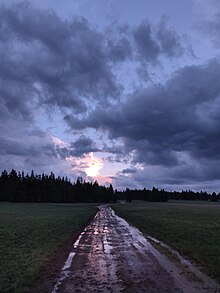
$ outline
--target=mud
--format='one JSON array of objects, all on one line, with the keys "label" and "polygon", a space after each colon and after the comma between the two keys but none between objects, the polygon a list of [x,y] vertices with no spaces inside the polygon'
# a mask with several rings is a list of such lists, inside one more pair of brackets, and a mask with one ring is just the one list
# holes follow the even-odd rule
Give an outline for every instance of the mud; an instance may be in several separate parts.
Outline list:
[{"label": "mud", "polygon": [[197,283],[186,278],[180,268],[178,268],[169,260],[152,246],[143,236],[139,230],[131,226],[123,219],[115,215],[113,211],[110,207],[102,206],[90,224],[85,229],[74,244],[70,253],[59,275],[54,282],[52,293],[67,292],[150,292],[166,292],[170,293],[177,292],[191,293],[198,292],[218,292],[219,288],[205,281]]},{"label": "mud", "polygon": [[194,276],[195,277],[202,282],[203,282],[204,286],[212,288],[216,288],[215,292],[220,292],[220,285],[214,280],[203,272],[194,264],[188,259],[182,256],[179,252],[174,249],[169,245],[151,236],[147,236],[146,238],[156,243],[165,248],[175,256],[178,260],[186,269],[186,273],[192,273]]}]

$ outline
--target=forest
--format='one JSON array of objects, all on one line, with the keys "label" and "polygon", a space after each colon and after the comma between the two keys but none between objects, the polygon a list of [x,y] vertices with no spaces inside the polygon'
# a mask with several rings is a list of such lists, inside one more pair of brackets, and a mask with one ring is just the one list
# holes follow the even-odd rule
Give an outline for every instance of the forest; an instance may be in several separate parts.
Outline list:
[{"label": "forest", "polygon": [[63,202],[67,203],[80,202],[116,202],[116,197],[112,185],[108,187],[100,186],[97,181],[93,182],[86,182],[80,177],[78,177],[75,183],[72,183],[68,177],[56,177],[51,171],[51,175],[41,174],[35,174],[33,170],[30,175],[23,172],[19,172],[12,170],[9,174],[5,169],[0,176],[0,201],[19,202]]},{"label": "forest", "polygon": [[203,192],[204,191],[197,192],[190,190],[182,190],[181,192],[177,191],[166,191],[163,189],[159,190],[159,189],[154,187],[151,189],[147,189],[145,188],[141,190],[136,189],[132,190],[128,189],[127,187],[125,191],[116,191],[117,199],[120,200],[125,200],[129,202],[133,200],[139,200],[157,202],[165,202],[169,200],[196,200],[211,201],[216,202],[220,200],[220,196],[219,192],[218,194],[214,192],[210,194],[211,193]]},{"label": "forest", "polygon": [[52,171],[50,175],[44,174],[37,174],[32,171],[31,174],[24,174],[24,172],[18,172],[14,169],[8,173],[5,169],[0,176],[0,201],[17,202],[62,202],[66,203],[83,202],[98,202],[103,203],[116,202],[119,200],[123,200],[130,202],[133,200],[140,200],[156,202],[165,202],[171,199],[174,200],[197,200],[216,201],[220,200],[220,195],[214,192],[210,194],[206,192],[196,192],[189,190],[179,192],[175,191],[171,192],[163,189],[160,190],[154,187],[151,189],[128,189],[121,191],[114,190],[112,184],[108,187],[99,185],[97,181],[91,182],[87,182],[81,177],[77,178],[76,182],[72,182],[68,177],[56,177]]}]

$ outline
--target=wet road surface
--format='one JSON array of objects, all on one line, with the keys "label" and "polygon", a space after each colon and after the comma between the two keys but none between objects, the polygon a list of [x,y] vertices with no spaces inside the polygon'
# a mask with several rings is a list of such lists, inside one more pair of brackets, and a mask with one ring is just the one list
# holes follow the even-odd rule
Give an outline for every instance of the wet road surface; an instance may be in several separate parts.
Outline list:
[{"label": "wet road surface", "polygon": [[132,227],[123,219],[115,215],[112,209],[106,206],[102,206],[90,224],[81,234],[75,243],[63,268],[54,286],[53,293],[68,292],[129,292],[165,292],[169,293],[178,292],[190,293],[197,292],[219,292],[218,290],[202,282],[196,283],[189,280],[185,277],[181,270],[153,247],[136,228]]}]

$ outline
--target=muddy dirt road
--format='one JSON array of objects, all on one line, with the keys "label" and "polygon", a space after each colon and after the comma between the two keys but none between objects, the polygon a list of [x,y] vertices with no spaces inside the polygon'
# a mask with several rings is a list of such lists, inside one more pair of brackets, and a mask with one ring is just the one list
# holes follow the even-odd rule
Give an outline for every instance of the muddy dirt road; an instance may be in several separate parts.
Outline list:
[{"label": "muddy dirt road", "polygon": [[185,292],[189,293],[198,292],[219,292],[217,288],[205,282],[194,282],[187,279],[180,269],[154,248],[142,235],[136,228],[132,227],[123,219],[115,215],[112,209],[106,206],[102,206],[91,223],[85,229],[81,234],[75,243],[71,252],[63,268],[54,285],[53,293],[64,292],[137,292],[166,292],[170,293],[175,292]]}]

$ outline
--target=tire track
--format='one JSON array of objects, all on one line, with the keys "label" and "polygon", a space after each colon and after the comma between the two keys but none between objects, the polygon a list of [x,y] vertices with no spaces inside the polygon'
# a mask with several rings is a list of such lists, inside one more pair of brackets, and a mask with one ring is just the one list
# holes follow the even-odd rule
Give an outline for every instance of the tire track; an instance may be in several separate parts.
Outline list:
[{"label": "tire track", "polygon": [[109,206],[100,206],[100,210],[89,225],[83,231],[75,243],[55,284],[52,293],[67,292],[133,292],[166,293],[181,292],[185,293],[204,292],[219,292],[218,289],[204,283],[196,283],[187,279],[183,274],[182,271],[151,245],[144,237],[139,230],[131,226],[123,219],[115,215],[114,211]]}]

